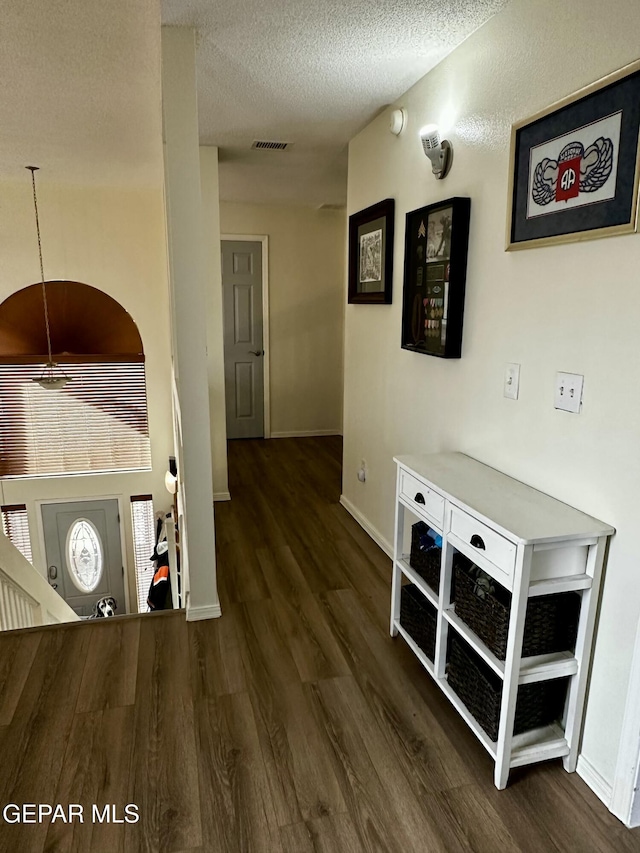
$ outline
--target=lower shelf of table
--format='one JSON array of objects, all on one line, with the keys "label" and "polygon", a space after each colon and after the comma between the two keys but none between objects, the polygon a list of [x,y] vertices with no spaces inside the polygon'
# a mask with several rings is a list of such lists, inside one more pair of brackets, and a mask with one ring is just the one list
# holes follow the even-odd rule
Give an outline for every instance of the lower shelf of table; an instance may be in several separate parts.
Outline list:
[{"label": "lower shelf of table", "polygon": [[[529,731],[513,736],[510,763],[511,768],[569,755],[570,750],[562,729],[556,723]],[[447,697],[490,755],[495,761],[497,754],[497,743],[492,741],[450,686],[446,678],[436,677],[434,664],[419,647],[398,621],[394,621],[395,627],[432,678]]]}]

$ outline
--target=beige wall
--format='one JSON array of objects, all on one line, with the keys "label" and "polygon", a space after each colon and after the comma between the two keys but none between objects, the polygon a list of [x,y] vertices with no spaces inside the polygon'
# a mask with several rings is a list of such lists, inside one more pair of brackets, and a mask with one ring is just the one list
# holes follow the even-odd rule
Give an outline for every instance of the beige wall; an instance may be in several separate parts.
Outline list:
[{"label": "beige wall", "polygon": [[[129,497],[134,494],[153,493],[155,509],[168,508],[171,502],[164,486],[164,476],[173,447],[171,406],[170,345],[164,210],[162,190],[128,190],[112,188],[72,188],[52,185],[39,175],[39,202],[45,274],[48,279],[72,280],[86,283],[103,290],[123,305],[138,325],[145,351],[149,421],[153,471],[149,472],[14,480],[1,481],[2,503],[27,503],[35,566],[45,572],[45,558],[41,548],[39,507],[36,501],[121,496],[131,607],[136,610]],[[17,290],[40,280],[29,174],[25,172],[23,182],[1,185],[3,203],[0,207],[0,301]]]},{"label": "beige wall", "polygon": [[[397,102],[408,110],[409,126],[399,139],[388,133],[388,112],[377,118],[350,144],[348,210],[350,214],[389,196],[397,199],[393,308],[369,306],[346,307],[344,495],[385,540],[391,541],[394,515],[394,454],[459,449],[615,526],[606,575],[583,745],[583,772],[594,771],[606,793],[614,781],[631,660],[640,607],[637,539],[640,468],[640,365],[638,358],[640,239],[637,235],[513,253],[504,253],[510,125],[639,57],[640,6],[633,0],[603,4],[595,0],[535,0],[515,0]],[[400,350],[400,341],[405,212],[456,195],[472,197],[471,228],[462,360],[446,361]],[[453,169],[444,183],[435,181],[417,139],[420,126],[438,121],[456,148]],[[553,384],[557,370],[585,374],[584,407],[579,416],[553,410]],[[522,364],[520,399],[516,402],[503,398],[503,375],[506,362]],[[363,457],[370,467],[367,483],[359,484],[355,473]]]},{"label": "beige wall", "polygon": [[209,409],[211,425],[211,446],[214,501],[229,499],[227,452],[223,334],[219,191],[218,168],[218,148],[214,146],[201,146],[200,151],[200,165],[204,236],[207,270],[207,347],[209,386]]},{"label": "beige wall", "polygon": [[344,295],[342,287],[345,274],[345,252],[344,245],[345,215],[343,211],[320,211],[306,207],[249,205],[220,202],[221,230],[223,235],[269,235],[269,296],[271,431],[273,437],[285,434],[333,434],[342,432],[342,376]]}]

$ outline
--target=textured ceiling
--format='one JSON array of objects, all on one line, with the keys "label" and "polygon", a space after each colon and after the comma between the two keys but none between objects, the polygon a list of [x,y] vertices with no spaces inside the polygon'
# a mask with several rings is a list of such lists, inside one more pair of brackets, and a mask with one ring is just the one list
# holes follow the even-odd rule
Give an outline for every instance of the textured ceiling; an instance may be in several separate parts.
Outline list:
[{"label": "textured ceiling", "polygon": [[[392,102],[509,0],[281,0],[162,0],[163,23],[196,27],[199,33],[198,78],[201,142],[221,147],[221,198],[243,201],[341,204],[346,198],[346,143],[384,107]],[[40,181],[140,186],[157,185],[161,179],[160,0],[3,0],[0,37],[0,179],[24,179],[23,165],[33,163],[42,166]],[[274,139],[295,143],[286,153],[250,151],[254,139]]]},{"label": "textured ceiling", "polygon": [[23,165],[34,164],[43,168],[38,180],[79,184],[92,183],[135,186],[158,185],[162,178],[160,55],[160,0],[2,0],[0,35],[0,178],[26,180]]},{"label": "textured ceiling", "polygon": [[[347,142],[385,106],[393,102],[463,40],[507,4],[506,0],[285,0],[162,0],[163,24],[196,26],[199,35],[198,86],[201,143],[220,146],[222,199],[253,202],[297,202],[320,205],[344,203],[346,195]],[[287,152],[250,151],[251,144],[255,139],[277,140],[295,143]]]}]

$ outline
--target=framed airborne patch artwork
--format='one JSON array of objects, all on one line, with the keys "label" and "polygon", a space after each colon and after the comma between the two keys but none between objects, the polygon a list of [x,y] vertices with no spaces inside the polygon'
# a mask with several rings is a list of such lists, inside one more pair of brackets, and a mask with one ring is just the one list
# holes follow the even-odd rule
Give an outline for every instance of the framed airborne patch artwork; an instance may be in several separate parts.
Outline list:
[{"label": "framed airborne patch artwork", "polygon": [[640,122],[640,62],[636,62],[578,92],[529,119],[512,126],[507,250],[589,239],[636,231],[637,223],[639,134]]}]

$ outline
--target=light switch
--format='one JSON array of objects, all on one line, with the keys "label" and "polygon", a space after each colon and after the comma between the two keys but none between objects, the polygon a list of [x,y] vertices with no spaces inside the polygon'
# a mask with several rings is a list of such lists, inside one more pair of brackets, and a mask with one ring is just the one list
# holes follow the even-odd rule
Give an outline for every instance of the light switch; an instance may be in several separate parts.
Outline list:
[{"label": "light switch", "polygon": [[508,363],[506,366],[504,380],[504,397],[515,400],[518,400],[519,388],[520,365],[515,363]]},{"label": "light switch", "polygon": [[583,375],[558,372],[556,378],[554,401],[555,408],[574,413],[579,413],[581,408],[584,377]]}]

